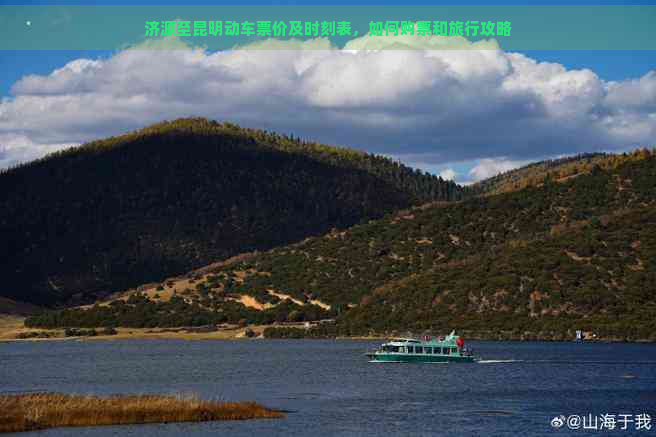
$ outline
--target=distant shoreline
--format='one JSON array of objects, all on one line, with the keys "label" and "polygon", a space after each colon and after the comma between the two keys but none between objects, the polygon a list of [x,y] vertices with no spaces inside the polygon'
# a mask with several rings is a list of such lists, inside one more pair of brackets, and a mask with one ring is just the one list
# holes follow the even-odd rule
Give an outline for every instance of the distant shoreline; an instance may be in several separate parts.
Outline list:
[{"label": "distant shoreline", "polygon": [[[0,342],[51,341],[84,340],[89,341],[134,340],[163,339],[196,341],[209,340],[245,340],[310,339],[355,340],[378,340],[382,341],[396,335],[368,335],[312,337],[288,338],[268,338],[263,335],[265,329],[271,325],[253,325],[242,327],[227,328],[206,331],[198,328],[189,327],[167,328],[116,328],[116,334],[110,335],[103,335],[103,328],[95,328],[98,335],[90,336],[64,336],[64,328],[51,329],[25,328],[21,317],[14,317],[10,320],[6,317],[0,320]],[[558,338],[546,338],[531,334],[523,338],[514,336],[501,335],[490,333],[490,335],[478,335],[464,331],[463,335],[467,340],[484,341],[518,341],[527,342],[534,341],[567,342],[574,340]],[[637,339],[607,338],[601,337],[591,340],[584,340],[583,343],[656,343],[653,339]],[[291,326],[295,329],[302,330],[302,324]],[[17,338],[18,335],[34,335],[33,337]]]}]

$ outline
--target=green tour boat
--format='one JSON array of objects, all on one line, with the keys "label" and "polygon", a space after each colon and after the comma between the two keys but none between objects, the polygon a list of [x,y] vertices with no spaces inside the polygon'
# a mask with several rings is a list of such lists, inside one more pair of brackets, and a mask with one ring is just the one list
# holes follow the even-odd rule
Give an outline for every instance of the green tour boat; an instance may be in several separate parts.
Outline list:
[{"label": "green tour boat", "polygon": [[366,353],[371,362],[405,362],[431,363],[454,362],[472,362],[476,361],[471,351],[465,348],[463,338],[456,335],[454,330],[450,335],[444,338],[432,338],[429,336],[424,336],[421,340],[410,338],[395,338],[383,344],[375,351]]}]

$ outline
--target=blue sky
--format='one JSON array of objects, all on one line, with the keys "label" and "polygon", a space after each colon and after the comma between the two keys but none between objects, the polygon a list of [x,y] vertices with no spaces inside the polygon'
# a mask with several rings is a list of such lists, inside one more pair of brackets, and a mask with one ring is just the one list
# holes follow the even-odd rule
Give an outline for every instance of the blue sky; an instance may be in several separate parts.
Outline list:
[{"label": "blue sky", "polygon": [[[495,80],[504,82],[501,90],[513,89],[512,95],[498,95],[480,100],[474,99],[475,104],[497,106],[492,111],[463,115],[461,120],[448,113],[436,117],[444,127],[438,128],[425,117],[438,107],[424,102],[415,106],[419,109],[413,117],[400,113],[410,100],[435,92],[436,100],[441,97],[435,81],[426,82],[422,92],[406,84],[397,84],[407,100],[394,103],[387,97],[363,96],[356,107],[348,96],[339,101],[349,109],[341,113],[333,106],[337,100],[319,94],[322,86],[312,82],[313,92],[302,99],[308,105],[303,114],[315,111],[317,120],[291,115],[277,123],[268,118],[255,116],[246,106],[235,112],[214,109],[199,96],[199,114],[230,118],[243,124],[295,133],[328,142],[347,145],[391,156],[429,171],[468,182],[533,160],[592,150],[624,150],[646,142],[656,143],[653,138],[656,101],[650,94],[656,80],[649,73],[656,69],[656,57],[653,51],[559,50],[522,52],[526,59],[507,55],[500,61],[512,66]],[[43,97],[41,107],[52,104],[54,85],[59,103],[73,99],[76,83],[89,82],[89,74],[108,76],[108,66],[86,65],[80,70],[65,72],[68,90],[60,91],[61,79],[53,85],[52,72],[75,60],[104,60],[113,65],[121,62],[117,53],[109,51],[0,51],[0,93],[3,97],[4,114],[20,114],[24,121],[2,123],[3,109],[0,105],[0,167],[39,156],[52,150],[91,139],[95,135],[103,135],[138,127],[138,121],[122,123],[116,114],[102,122],[100,113],[86,124],[78,118],[69,120],[75,128],[63,128],[69,121],[63,116],[43,124],[43,131],[52,123],[62,132],[51,137],[41,133],[38,126],[30,124],[30,113],[23,101],[32,104]],[[149,123],[160,115],[167,118],[185,114],[183,107],[191,108],[188,115],[197,115],[181,94],[170,93],[173,99],[179,98],[179,108],[172,112],[157,111],[142,119]],[[567,118],[567,107],[580,105],[590,118],[568,123],[560,136],[555,133]],[[469,72],[457,77],[460,86],[487,92],[485,79],[471,79]],[[10,4],[52,5],[57,4],[88,4],[92,2],[15,1]],[[255,1],[250,4],[327,4],[313,1]],[[387,120],[383,134],[362,134],[381,120]],[[648,2],[578,1],[577,4],[651,4]],[[552,63],[563,67],[565,72],[533,66],[531,61]],[[385,110],[374,110],[361,101],[381,101]],[[511,70],[520,68],[527,73],[521,80],[511,74]],[[477,138],[468,131],[473,126],[488,134]],[[583,69],[594,71],[593,79],[575,72]],[[575,88],[551,89],[562,83],[575,83]],[[116,101],[116,107],[101,109],[109,112],[125,106],[125,101]],[[93,4],[132,4],[127,1],[102,1]],[[141,4],[178,4],[165,1],[140,1]],[[392,2],[360,1],[359,4],[395,4]],[[439,86],[451,85],[454,78],[445,77]],[[514,142],[513,130],[527,131]],[[568,105],[556,100],[559,95],[567,95]],[[162,86],[175,89],[178,84],[164,81]],[[324,125],[327,116],[334,120],[335,126]],[[463,61],[448,59],[440,61],[460,65]],[[499,4],[479,0],[468,4]],[[347,119],[348,128],[335,129]],[[435,71],[435,65],[425,66],[427,72]],[[42,77],[32,80],[21,80],[31,75]],[[316,69],[327,68],[322,62],[317,63]],[[358,126],[352,120],[359,117],[363,119]],[[413,4],[437,4],[416,0]],[[416,83],[427,80],[425,76],[419,76]],[[346,1],[337,1],[330,4],[351,4]],[[464,135],[453,136],[454,128]],[[622,86],[614,87],[611,82],[621,82]],[[206,59],[199,61],[203,66],[210,62]],[[586,125],[586,120],[593,120],[595,124]],[[198,1],[194,4],[218,4]],[[527,4],[504,1],[503,4]],[[528,136],[532,130],[536,138]],[[297,126],[291,120],[300,120]]]}]

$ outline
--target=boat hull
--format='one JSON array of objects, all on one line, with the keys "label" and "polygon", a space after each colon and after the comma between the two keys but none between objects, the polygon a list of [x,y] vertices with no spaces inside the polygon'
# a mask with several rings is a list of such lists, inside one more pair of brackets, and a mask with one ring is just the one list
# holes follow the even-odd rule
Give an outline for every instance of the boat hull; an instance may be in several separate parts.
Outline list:
[{"label": "boat hull", "polygon": [[417,354],[373,353],[367,354],[371,362],[407,363],[434,363],[461,362],[470,363],[475,361],[474,356],[444,355]]}]

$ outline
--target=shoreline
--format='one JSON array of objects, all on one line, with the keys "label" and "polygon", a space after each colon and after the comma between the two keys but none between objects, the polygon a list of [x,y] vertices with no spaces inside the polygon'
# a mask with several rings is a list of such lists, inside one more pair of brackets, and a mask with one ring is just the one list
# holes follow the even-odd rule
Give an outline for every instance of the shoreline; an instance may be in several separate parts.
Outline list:
[{"label": "shoreline", "polygon": [[[220,335],[188,334],[174,335],[159,333],[145,334],[137,333],[138,334],[116,335],[112,336],[100,335],[92,337],[85,336],[39,338],[0,338],[0,343],[33,342],[54,342],[77,341],[105,341],[136,340],[174,340],[197,341],[267,341],[322,340],[345,341],[378,341],[383,342],[391,338],[390,336],[370,337],[355,336],[349,337],[342,336],[336,337],[278,338],[266,338],[262,337],[250,338],[239,335],[232,335],[228,334]],[[622,343],[629,344],[656,345],[655,341],[647,339],[628,340],[618,339],[607,339],[589,340],[578,342],[571,340],[532,339],[469,338],[469,341],[492,342],[550,343],[617,344]]]},{"label": "shoreline", "polygon": [[[205,327],[145,328],[116,328],[116,333],[112,335],[103,335],[103,327],[93,328],[98,332],[94,336],[65,336],[65,328],[48,329],[24,327],[24,317],[18,316],[0,315],[0,343],[7,342],[64,341],[98,341],[164,339],[196,341],[211,340],[276,340],[285,338],[273,338],[264,336],[265,329],[273,327],[303,329],[304,323],[279,325],[257,325],[218,327],[209,329]],[[491,332],[487,335],[463,330],[462,334],[467,340],[482,341],[558,342],[575,342],[574,339],[548,337],[537,333],[527,333],[523,336],[507,333]],[[382,335],[375,334],[371,335],[337,336],[316,337],[312,336],[302,337],[298,339],[383,341],[399,335],[384,334]],[[656,344],[656,340],[648,338],[628,339],[616,337],[596,337],[598,338],[582,340],[583,343],[613,343]],[[21,334],[26,338],[18,338]]]},{"label": "shoreline", "polygon": [[[224,341],[267,341],[290,340],[322,340],[345,341],[377,341],[384,342],[392,336],[347,336],[329,337],[283,338],[267,338],[260,335],[252,338],[243,335],[243,330],[220,331],[207,333],[173,332],[135,332],[131,332],[114,335],[80,336],[72,336],[68,337],[62,336],[43,338],[3,338],[0,331],[0,343],[28,342],[71,341],[154,340],[170,340],[203,341],[219,340]],[[568,343],[577,343],[573,340],[537,339],[497,338],[468,338],[469,341],[496,342],[518,342],[529,343],[533,342]],[[653,340],[643,339],[632,340],[616,339],[598,339],[594,340],[586,340],[579,343],[596,343],[607,344],[616,343],[639,344],[656,344]]]}]

